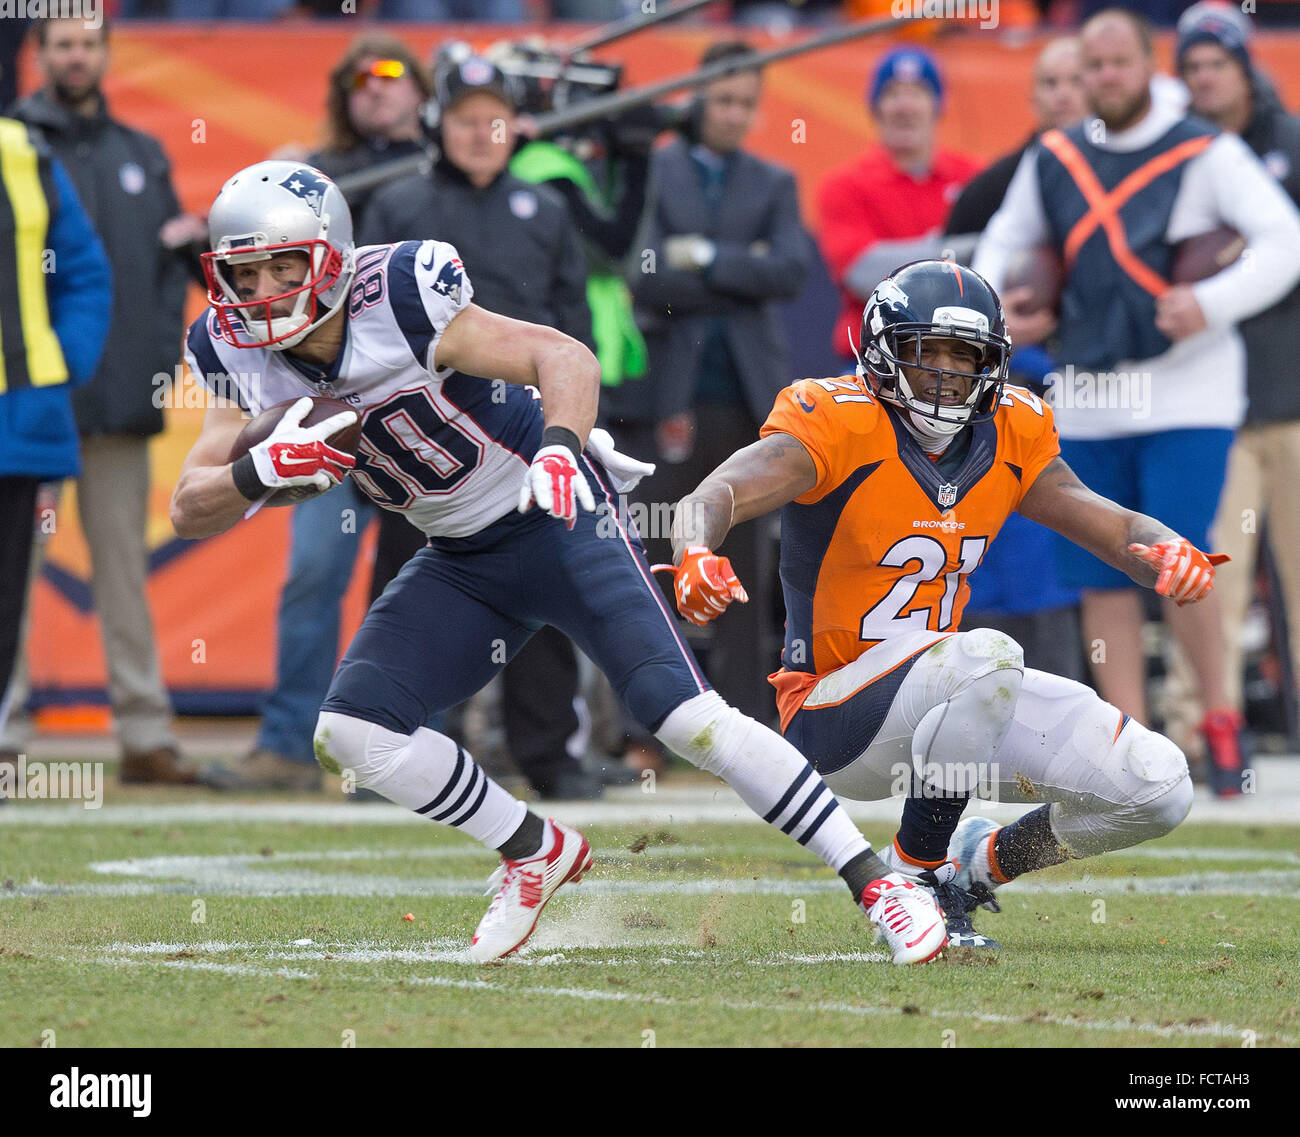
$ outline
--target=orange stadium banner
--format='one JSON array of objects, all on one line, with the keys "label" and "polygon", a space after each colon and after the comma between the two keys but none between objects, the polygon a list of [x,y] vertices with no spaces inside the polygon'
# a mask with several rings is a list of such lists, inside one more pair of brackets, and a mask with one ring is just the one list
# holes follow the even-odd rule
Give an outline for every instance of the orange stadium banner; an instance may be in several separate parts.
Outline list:
[{"label": "orange stadium banner", "polygon": [[[116,117],[160,139],[172,161],[177,190],[186,209],[203,212],[229,174],[291,141],[314,146],[321,134],[327,74],[358,29],[342,20],[320,24],[264,25],[117,24],[106,91]],[[286,567],[288,511],[267,509],[221,536],[195,542],[177,540],[168,520],[168,502],[182,459],[200,429],[201,409],[169,408],[166,429],[153,443],[149,523],[150,599],[166,681],[182,711],[247,711],[273,679],[276,601]],[[776,64],[767,73],[760,122],[747,147],[796,171],[806,223],[816,233],[815,193],[822,176],[873,142],[873,128],[862,99],[867,76],[877,58],[903,38],[879,36]],[[29,655],[32,686],[39,704],[51,707],[102,703],[106,672],[90,595],[90,558],[75,519],[75,490],[68,485],[57,510],[33,604]],[[1032,130],[1029,96],[1031,65],[1045,37],[989,31],[939,36],[926,44],[939,58],[948,89],[939,142],[988,161],[1018,146]],[[706,45],[728,31],[711,28],[646,32],[597,53],[622,62],[630,86],[693,69]],[[1261,33],[1251,48],[1290,106],[1300,104],[1300,37]],[[536,28],[391,25],[426,59],[445,38],[463,38],[480,47],[512,33],[533,34]],[[369,573],[357,572],[346,601],[343,641],[351,636],[363,613]],[[24,91],[39,82],[29,61],[23,62]],[[1167,67],[1172,44],[1168,34],[1158,44]],[[199,312],[202,300],[195,289],[190,314]],[[368,563],[374,535],[363,547],[363,564]]]}]

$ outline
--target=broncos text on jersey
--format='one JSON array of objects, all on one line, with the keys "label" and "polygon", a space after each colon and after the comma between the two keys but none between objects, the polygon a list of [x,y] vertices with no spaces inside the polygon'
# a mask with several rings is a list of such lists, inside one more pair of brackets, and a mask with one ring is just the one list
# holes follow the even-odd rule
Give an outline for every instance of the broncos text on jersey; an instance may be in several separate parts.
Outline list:
[{"label": "broncos text on jersey", "polygon": [[319,368],[282,351],[233,347],[220,338],[212,308],[198,318],[187,333],[186,361],[192,372],[217,394],[236,393],[241,407],[254,414],[269,406],[307,394],[339,398],[357,409],[362,419],[362,439],[352,475],[359,487],[382,507],[400,512],[429,536],[464,537],[481,530],[515,508],[521,483],[540,441],[544,423],[539,397],[531,388],[469,376],[434,364],[435,351],[446,326],[472,301],[473,287],[452,244],[428,240],[360,247],[356,253],[356,269],[346,307],[343,347],[331,368]]},{"label": "broncos text on jersey", "polygon": [[1025,388],[1006,386],[993,420],[975,425],[965,459],[944,476],[897,418],[852,378],[801,380],[781,393],[759,434],[785,433],[799,440],[811,455],[818,475],[816,486],[783,508],[780,571],[787,614],[783,667],[772,678],[784,727],[821,675],[846,665],[880,641],[908,631],[957,631],[969,591],[966,579],[1037,476],[1060,451],[1051,409]]}]

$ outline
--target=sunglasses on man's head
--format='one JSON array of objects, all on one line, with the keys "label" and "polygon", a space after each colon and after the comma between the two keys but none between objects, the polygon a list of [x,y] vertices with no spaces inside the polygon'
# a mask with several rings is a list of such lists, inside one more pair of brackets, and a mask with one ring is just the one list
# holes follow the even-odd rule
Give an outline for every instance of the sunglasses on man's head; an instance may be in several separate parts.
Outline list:
[{"label": "sunglasses on man's head", "polygon": [[400,79],[406,74],[406,66],[402,61],[390,60],[376,60],[367,67],[358,69],[353,75],[351,82],[351,89],[358,90],[364,87],[368,78],[373,77],[389,79]]}]

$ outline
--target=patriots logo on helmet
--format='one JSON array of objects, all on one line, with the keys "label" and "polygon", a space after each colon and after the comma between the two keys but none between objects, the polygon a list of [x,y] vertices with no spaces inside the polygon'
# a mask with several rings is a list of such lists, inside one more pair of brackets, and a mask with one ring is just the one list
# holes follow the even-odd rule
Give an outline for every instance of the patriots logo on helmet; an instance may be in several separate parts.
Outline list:
[{"label": "patriots logo on helmet", "polygon": [[453,258],[444,264],[438,276],[431,287],[439,293],[446,296],[454,303],[460,303],[463,277],[463,263],[457,258]]},{"label": "patriots logo on helmet", "polygon": [[330,183],[322,174],[308,167],[300,167],[278,184],[303,200],[313,211],[318,218],[321,214],[325,195]]}]

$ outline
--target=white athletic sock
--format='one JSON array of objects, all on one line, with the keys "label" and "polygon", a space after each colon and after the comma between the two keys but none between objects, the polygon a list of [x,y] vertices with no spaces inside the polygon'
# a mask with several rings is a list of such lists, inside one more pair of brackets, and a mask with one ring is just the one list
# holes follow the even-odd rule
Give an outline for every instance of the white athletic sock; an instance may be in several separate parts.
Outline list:
[{"label": "white athletic sock", "polygon": [[693,764],[726,780],[756,814],[806,847],[837,871],[853,858],[871,847],[809,762],[785,739],[729,706],[714,692],[705,692],[676,707],[656,733],[656,737]]},{"label": "white athletic sock", "polygon": [[460,829],[495,850],[505,843],[519,828],[527,811],[525,803],[515,798],[487,776],[469,754],[449,738],[422,726],[409,736],[336,712],[322,712],[316,732],[316,749],[353,773],[358,785],[369,788],[428,819]]}]

